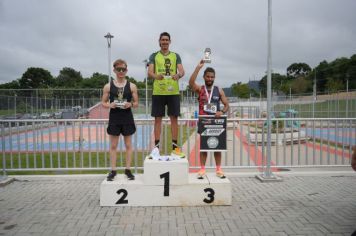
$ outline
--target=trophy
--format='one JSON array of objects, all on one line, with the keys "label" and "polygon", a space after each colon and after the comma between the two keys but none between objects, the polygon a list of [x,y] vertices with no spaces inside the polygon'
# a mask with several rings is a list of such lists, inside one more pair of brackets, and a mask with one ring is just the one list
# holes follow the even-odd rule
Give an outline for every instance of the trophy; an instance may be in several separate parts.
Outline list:
[{"label": "trophy", "polygon": [[203,59],[204,63],[211,63],[211,58],[210,57],[211,53],[211,49],[210,48],[206,48],[204,52],[204,58]]},{"label": "trophy", "polygon": [[117,92],[118,98],[118,100],[114,100],[115,103],[118,108],[123,109],[124,109],[125,101],[123,99],[123,93],[124,88],[118,88],[118,94]]},{"label": "trophy", "polygon": [[165,58],[165,62],[164,67],[165,65],[165,71],[164,78],[167,79],[172,78],[171,75],[170,71],[171,63],[170,59],[169,58]]}]

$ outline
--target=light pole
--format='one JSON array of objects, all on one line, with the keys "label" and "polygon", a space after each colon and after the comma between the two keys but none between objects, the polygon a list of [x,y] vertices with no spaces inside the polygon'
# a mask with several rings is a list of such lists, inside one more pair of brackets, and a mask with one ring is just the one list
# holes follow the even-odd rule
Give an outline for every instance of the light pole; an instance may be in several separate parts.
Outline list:
[{"label": "light pole", "polygon": [[263,182],[272,181],[281,181],[281,178],[278,177],[274,175],[271,171],[271,114],[271,99],[272,95],[271,92],[272,86],[271,88],[272,72],[271,66],[272,64],[272,42],[271,44],[272,38],[272,0],[268,0],[268,22],[267,43],[268,47],[267,66],[267,156],[266,167],[264,173],[256,176],[259,179]]},{"label": "light pole", "polygon": [[111,40],[114,36],[109,33],[109,32],[104,36],[107,40],[108,46],[108,83],[110,83],[111,77]]},{"label": "light pole", "polygon": [[148,60],[146,59],[144,60],[143,60],[145,71],[145,77],[144,75],[145,81],[145,91],[146,89],[145,93],[146,99],[145,105],[146,109],[146,120],[148,117],[148,81],[147,83],[148,79],[147,72],[148,64]]}]

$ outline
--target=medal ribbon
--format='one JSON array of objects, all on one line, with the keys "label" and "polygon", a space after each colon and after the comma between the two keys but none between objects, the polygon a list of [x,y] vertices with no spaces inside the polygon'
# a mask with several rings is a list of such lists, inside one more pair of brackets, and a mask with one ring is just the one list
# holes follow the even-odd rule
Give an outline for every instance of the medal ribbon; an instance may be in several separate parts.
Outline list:
[{"label": "medal ribbon", "polygon": [[204,87],[206,94],[206,95],[208,99],[208,104],[210,104],[213,92],[214,86],[214,84],[211,89],[211,93],[209,94],[205,85]]}]

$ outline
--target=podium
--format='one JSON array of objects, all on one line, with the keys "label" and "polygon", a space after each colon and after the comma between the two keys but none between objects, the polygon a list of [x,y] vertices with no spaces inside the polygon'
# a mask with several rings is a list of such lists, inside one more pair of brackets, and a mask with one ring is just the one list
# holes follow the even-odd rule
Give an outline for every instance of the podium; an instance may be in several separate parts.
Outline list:
[{"label": "podium", "polygon": [[196,174],[190,174],[189,169],[188,160],[184,158],[178,160],[168,161],[163,161],[153,160],[146,157],[144,163],[144,173],[135,175],[135,180],[128,180],[123,174],[117,175],[113,181],[103,180],[100,187],[100,205],[103,206],[193,206],[216,205],[231,205],[232,194],[231,183],[228,178],[222,179],[215,176],[215,173],[209,173],[202,179],[197,179]]}]

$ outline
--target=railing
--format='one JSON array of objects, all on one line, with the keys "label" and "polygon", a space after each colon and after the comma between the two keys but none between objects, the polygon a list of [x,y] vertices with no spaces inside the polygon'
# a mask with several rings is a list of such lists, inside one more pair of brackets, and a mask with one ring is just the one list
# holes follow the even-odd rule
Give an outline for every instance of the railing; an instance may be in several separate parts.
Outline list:
[{"label": "railing", "polygon": [[[2,158],[0,165],[4,175],[9,171],[50,171],[89,170],[105,170],[109,168],[109,138],[106,132],[107,120],[101,119],[45,119],[43,120],[0,120],[0,126]],[[352,146],[356,144],[356,118],[321,118],[307,119],[285,118],[283,119],[272,119],[271,150],[271,163],[272,171],[278,171],[282,168],[299,167],[346,166],[350,164]],[[223,153],[222,166],[227,169],[254,168],[261,170],[266,166],[267,144],[266,119],[235,119],[228,119],[227,130],[227,151]],[[153,119],[136,119],[137,132],[133,135],[132,140],[134,150],[132,167],[137,171],[143,169],[144,158],[150,153],[153,141]],[[199,168],[199,137],[196,132],[197,119],[179,119],[179,142],[189,161],[191,172]],[[164,119],[161,138],[162,142],[161,153],[169,154],[171,150],[170,125],[169,119]],[[118,147],[118,168],[123,170],[125,153],[123,141],[121,138]],[[215,163],[211,153],[208,154],[207,168],[214,168]]]}]

